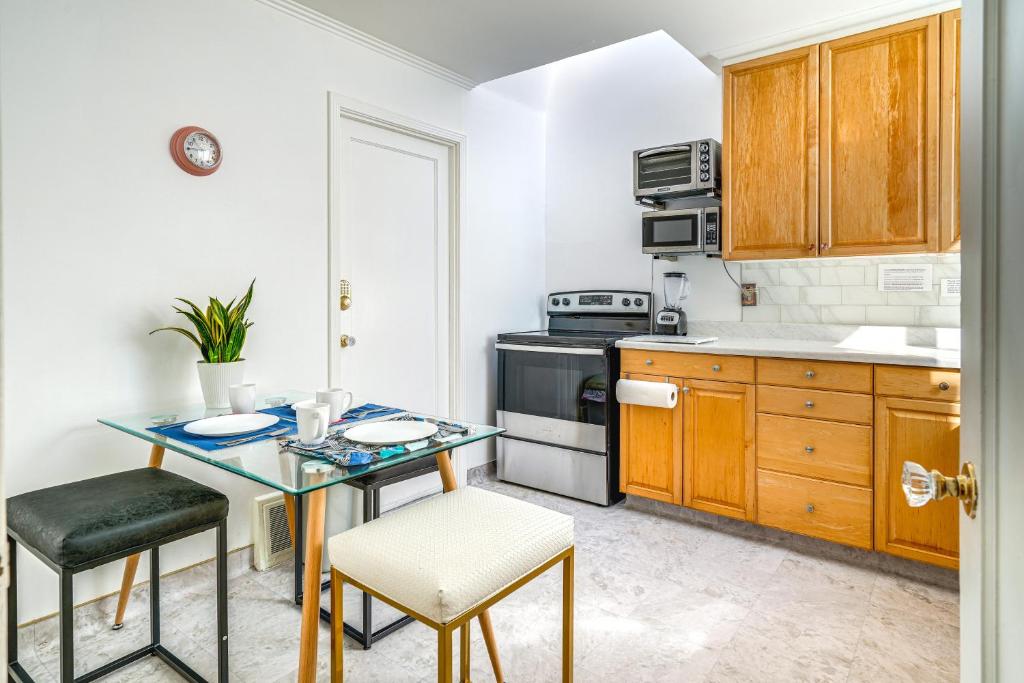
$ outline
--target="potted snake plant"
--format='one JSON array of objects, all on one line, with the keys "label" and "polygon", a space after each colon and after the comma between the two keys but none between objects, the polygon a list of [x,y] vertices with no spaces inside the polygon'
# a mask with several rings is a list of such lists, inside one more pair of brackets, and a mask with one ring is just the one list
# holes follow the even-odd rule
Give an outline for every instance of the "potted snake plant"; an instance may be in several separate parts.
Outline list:
[{"label": "potted snake plant", "polygon": [[202,359],[197,362],[199,378],[205,403],[208,409],[218,409],[230,407],[228,386],[243,382],[245,361],[241,356],[248,329],[254,324],[244,318],[252,299],[254,279],[244,296],[239,300],[233,299],[226,305],[214,297],[210,297],[205,311],[187,299],[176,298],[185,308],[174,305],[174,310],[188,319],[194,328],[195,332],[179,327],[166,327],[153,330],[150,334],[160,331],[170,331],[178,333],[190,340],[199,349]]}]

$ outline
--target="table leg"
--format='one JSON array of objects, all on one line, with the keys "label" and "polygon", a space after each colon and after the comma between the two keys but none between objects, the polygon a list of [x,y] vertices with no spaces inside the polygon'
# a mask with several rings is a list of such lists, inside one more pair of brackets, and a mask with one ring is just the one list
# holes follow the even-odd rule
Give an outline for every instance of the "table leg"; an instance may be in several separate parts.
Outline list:
[{"label": "table leg", "polygon": [[[484,611],[478,617],[481,628],[494,674],[497,683],[504,683],[504,679],[501,666],[499,654],[489,611]],[[443,489],[446,493],[457,488],[457,480],[448,451],[442,451],[436,454],[436,459],[442,481]]]},{"label": "table leg", "polygon": [[[140,558],[141,554],[135,554],[127,558],[123,574],[121,587],[114,621],[113,630],[122,629],[124,617]],[[153,444],[148,465],[148,467],[161,468],[165,450],[163,446]]]},{"label": "table leg", "polygon": [[283,496],[286,512],[287,521],[291,538],[294,546],[296,537],[295,512],[295,501],[292,495],[284,493]]},{"label": "table leg", "polygon": [[[325,529],[326,495],[326,488],[320,488],[308,494],[308,515],[306,524],[305,555],[303,585],[303,595],[298,676],[299,683],[316,683],[318,632],[320,617],[321,573],[321,563]],[[324,480],[327,472],[333,469],[333,465],[322,463],[306,463],[313,466],[307,470],[310,474],[308,485],[314,485]]]}]

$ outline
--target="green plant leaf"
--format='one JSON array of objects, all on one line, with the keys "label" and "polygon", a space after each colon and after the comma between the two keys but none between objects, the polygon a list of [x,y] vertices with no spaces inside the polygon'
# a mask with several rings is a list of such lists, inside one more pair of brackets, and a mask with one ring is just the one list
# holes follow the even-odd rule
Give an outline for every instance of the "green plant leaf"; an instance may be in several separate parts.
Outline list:
[{"label": "green plant leaf", "polygon": [[245,313],[252,300],[255,279],[252,279],[245,295],[240,299],[233,298],[226,306],[216,297],[209,297],[209,303],[205,311],[189,300],[182,298],[174,299],[184,304],[185,308],[173,306],[174,310],[188,319],[197,330],[194,334],[185,329],[173,327],[161,328],[152,331],[174,331],[185,336],[198,347],[204,360],[211,363],[234,362],[240,358],[247,334],[247,330],[253,323],[245,319]]}]

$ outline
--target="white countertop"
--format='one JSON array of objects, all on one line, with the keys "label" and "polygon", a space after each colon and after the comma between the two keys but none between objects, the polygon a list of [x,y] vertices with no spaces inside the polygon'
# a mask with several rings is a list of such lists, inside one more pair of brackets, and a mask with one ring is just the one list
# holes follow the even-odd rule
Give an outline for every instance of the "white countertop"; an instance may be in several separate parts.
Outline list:
[{"label": "white countertop", "polygon": [[644,340],[643,336],[624,339],[615,343],[618,348],[674,352],[812,359],[943,368],[960,368],[960,349],[940,348],[902,343],[892,338],[880,338],[869,334],[858,335],[854,334],[840,341],[772,338],[766,337],[741,337],[721,336],[717,341],[701,344],[685,344]]}]

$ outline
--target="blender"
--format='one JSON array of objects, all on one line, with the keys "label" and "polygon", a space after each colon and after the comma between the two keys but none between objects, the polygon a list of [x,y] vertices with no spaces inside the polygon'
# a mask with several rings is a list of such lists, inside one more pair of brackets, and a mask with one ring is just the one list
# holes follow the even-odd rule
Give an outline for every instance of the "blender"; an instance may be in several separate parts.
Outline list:
[{"label": "blender", "polygon": [[665,306],[657,314],[655,321],[655,335],[677,335],[682,336],[687,334],[687,321],[686,314],[682,309],[682,304],[688,297],[690,293],[690,283],[685,272],[666,272],[663,276],[663,289],[665,300]]}]

